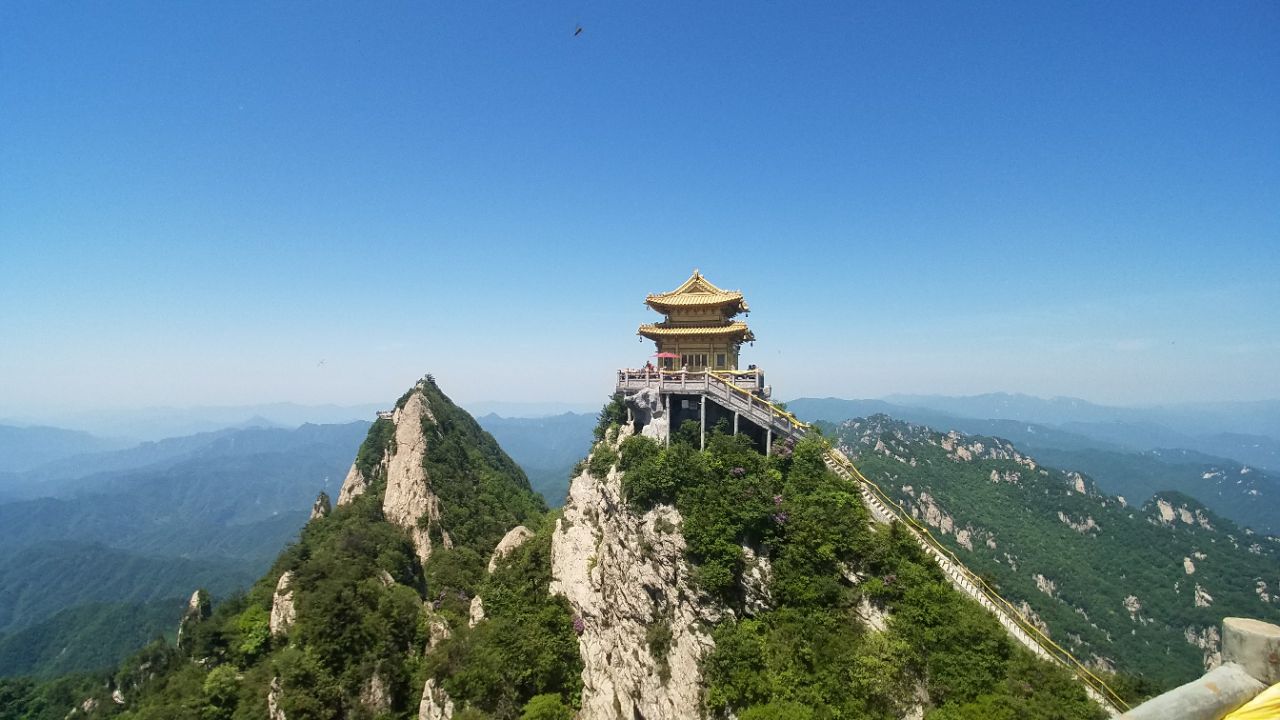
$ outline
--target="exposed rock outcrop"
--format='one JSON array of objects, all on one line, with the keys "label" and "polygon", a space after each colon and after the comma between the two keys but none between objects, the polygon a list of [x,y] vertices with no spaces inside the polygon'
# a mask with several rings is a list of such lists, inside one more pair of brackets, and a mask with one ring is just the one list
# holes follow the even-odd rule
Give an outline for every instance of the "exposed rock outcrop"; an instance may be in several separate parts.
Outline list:
[{"label": "exposed rock outcrop", "polygon": [[318,495],[316,500],[313,504],[309,520],[314,520],[325,517],[330,513],[331,509],[330,499],[327,493],[322,491]]},{"label": "exposed rock outcrop", "polygon": [[472,598],[469,609],[469,616],[468,623],[469,627],[474,627],[485,619],[485,612],[483,602],[481,597],[478,595]]},{"label": "exposed rock outcrop", "polygon": [[270,683],[267,697],[268,715],[269,720],[286,720],[286,716],[283,710],[280,706],[280,702],[283,694],[283,689],[279,677],[274,677]]},{"label": "exposed rock outcrop", "polygon": [[1033,579],[1039,591],[1051,597],[1055,596],[1057,588],[1056,583],[1040,573],[1033,574]]},{"label": "exposed rock outcrop", "polygon": [[179,625],[177,636],[177,644],[179,648],[185,647],[187,638],[195,625],[202,622],[210,616],[212,611],[212,604],[209,595],[203,590],[196,590],[190,598]]},{"label": "exposed rock outcrop", "polygon": [[337,506],[341,506],[349,504],[366,491],[370,484],[369,479],[365,477],[356,464],[353,462],[340,490]]},{"label": "exposed rock outcrop", "polygon": [[642,428],[641,434],[661,443],[665,443],[669,434],[669,419],[662,403],[660,394],[656,390],[649,388],[645,388],[627,397],[627,403],[630,414],[634,422]]},{"label": "exposed rock outcrop", "polygon": [[292,571],[285,571],[280,577],[274,592],[269,624],[271,636],[279,636],[285,634],[296,619],[296,609],[293,590],[291,586],[293,575]]},{"label": "exposed rock outcrop", "polygon": [[[383,512],[387,519],[408,531],[420,561],[425,563],[431,555],[432,545],[428,524],[440,521],[439,499],[431,490],[424,466],[427,442],[423,429],[423,420],[434,420],[420,383],[394,414],[395,434],[394,448],[387,463],[387,484],[383,502]],[[441,530],[444,547],[452,547],[452,543],[447,533]]]},{"label": "exposed rock outcrop", "polygon": [[435,647],[441,642],[451,637],[452,633],[447,622],[442,616],[432,614],[429,618],[427,622],[428,635],[427,642],[428,649]]},{"label": "exposed rock outcrop", "polygon": [[523,525],[518,525],[507,533],[496,547],[488,563],[488,572],[492,573],[496,570],[498,561],[509,555],[535,534]]},{"label": "exposed rock outcrop", "polygon": [[1062,511],[1058,511],[1057,516],[1059,520],[1075,531],[1081,534],[1088,534],[1090,531],[1097,530],[1098,526],[1093,517],[1086,515],[1083,520],[1077,521]]},{"label": "exposed rock outcrop", "polygon": [[1206,670],[1214,668],[1221,664],[1221,636],[1217,625],[1199,629],[1190,626],[1184,629],[1184,638],[1189,644],[1202,650],[1204,666]]},{"label": "exposed rock outcrop", "polygon": [[1194,605],[1197,607],[1207,607],[1211,606],[1213,602],[1213,598],[1202,586],[1197,583],[1195,586],[1194,599]]},{"label": "exposed rock outcrop", "polygon": [[389,712],[391,708],[392,700],[390,688],[384,677],[375,671],[362,688],[360,695],[361,704],[373,714],[378,715]]},{"label": "exposed rock outcrop", "polygon": [[1132,621],[1138,621],[1142,607],[1140,600],[1134,595],[1127,595],[1123,601],[1123,605],[1130,617]]},{"label": "exposed rock outcrop", "polygon": [[419,720],[451,720],[454,713],[454,705],[452,700],[443,688],[438,687],[434,678],[429,678],[425,683],[418,714]]},{"label": "exposed rock outcrop", "polygon": [[772,605],[772,598],[769,587],[772,579],[772,566],[768,557],[757,552],[751,547],[742,545],[744,569],[743,575],[744,605],[745,611],[749,614],[753,614],[763,611]]},{"label": "exposed rock outcrop", "polygon": [[[639,516],[628,509],[621,496],[621,473],[613,467],[602,480],[585,471],[573,478],[562,518],[558,520],[552,543],[553,593],[565,596],[577,614],[575,621],[584,668],[580,720],[696,717],[700,711],[701,677],[700,662],[714,646],[708,629],[724,614],[710,598],[700,597],[692,585],[681,533],[668,530],[680,527],[681,515],[672,507],[660,505]],[[649,642],[651,628],[669,631],[671,637],[661,658]]]}]

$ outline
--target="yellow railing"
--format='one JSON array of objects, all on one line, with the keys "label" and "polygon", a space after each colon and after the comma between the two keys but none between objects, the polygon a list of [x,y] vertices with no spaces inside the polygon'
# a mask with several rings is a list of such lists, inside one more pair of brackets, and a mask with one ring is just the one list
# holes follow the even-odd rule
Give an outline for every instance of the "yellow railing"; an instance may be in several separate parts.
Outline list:
[{"label": "yellow railing", "polygon": [[934,549],[951,560],[953,564],[975,588],[1014,622],[1048,654],[1074,671],[1081,681],[1096,691],[1117,709],[1124,713],[1130,707],[1125,701],[1072,654],[1053,640],[1023,616],[1013,604],[1004,598],[982,578],[968,569],[958,556],[934,537],[926,526],[922,524],[886,493],[875,483],[866,478],[848,458],[838,448],[830,447],[827,454],[848,471],[884,504],[886,508]]},{"label": "yellow railing", "polygon": [[745,396],[752,404],[759,404],[765,407],[773,414],[786,420],[796,429],[802,432],[807,431],[810,426],[797,418],[792,414],[773,403],[736,385],[730,373],[719,371],[708,371],[708,375],[716,378],[732,390]]}]

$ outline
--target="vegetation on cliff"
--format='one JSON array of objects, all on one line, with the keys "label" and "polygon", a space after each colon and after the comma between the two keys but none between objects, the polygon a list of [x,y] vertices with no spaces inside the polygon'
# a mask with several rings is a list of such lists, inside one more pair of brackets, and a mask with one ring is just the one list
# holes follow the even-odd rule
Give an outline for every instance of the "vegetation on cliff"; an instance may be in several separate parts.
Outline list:
[{"label": "vegetation on cliff", "polygon": [[[281,553],[271,570],[246,593],[222,600],[207,619],[184,623],[178,648],[158,640],[108,678],[82,678],[40,685],[15,680],[0,686],[15,717],[64,717],[72,703],[90,716],[147,719],[186,717],[214,720],[247,720],[268,717],[270,704],[291,720],[416,717],[425,681],[431,677],[453,696],[459,717],[519,718],[527,703],[542,715],[574,704],[580,684],[573,619],[564,602],[549,596],[549,531],[543,502],[531,489],[523,473],[478,426],[428,379],[417,387],[431,411],[422,428],[427,448],[423,464],[430,488],[440,498],[442,526],[451,534],[452,548],[441,543],[423,566],[405,529],[385,520],[383,454],[393,452],[394,424],[383,419],[373,426],[355,461],[370,482],[367,492],[306,525],[298,541]],[[487,573],[489,556],[507,531],[520,522],[538,532]],[[287,590],[297,618],[273,632],[273,606],[283,602],[280,590]],[[487,619],[471,627],[468,610],[474,597],[483,596]]]},{"label": "vegetation on cliff", "polygon": [[[659,502],[673,503],[681,512],[688,555],[702,588],[736,611],[713,631],[717,647],[704,663],[706,712],[711,715],[762,718],[896,718],[916,702],[932,708],[930,718],[1100,718],[1104,716],[1066,672],[1039,660],[1013,644],[993,617],[952,589],[938,569],[898,526],[872,528],[856,491],[825,468],[820,440],[780,444],[768,459],[754,450],[746,438],[713,434],[704,453],[679,440],[664,449],[645,438],[631,437],[622,442],[623,487],[631,504],[639,511]],[[766,607],[750,601],[743,578],[747,552],[770,559],[772,575]],[[866,615],[887,616],[883,630],[871,627]]]}]

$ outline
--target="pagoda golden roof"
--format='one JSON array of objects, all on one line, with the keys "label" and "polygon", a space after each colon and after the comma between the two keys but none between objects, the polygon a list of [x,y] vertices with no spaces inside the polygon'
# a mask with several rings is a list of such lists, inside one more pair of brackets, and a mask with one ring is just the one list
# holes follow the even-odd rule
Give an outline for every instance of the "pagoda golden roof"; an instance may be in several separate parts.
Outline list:
[{"label": "pagoda golden roof", "polygon": [[665,323],[645,324],[639,327],[638,334],[654,340],[662,337],[706,335],[723,337],[724,336],[742,335],[742,341],[747,342],[755,339],[746,323],[734,321],[720,325],[669,325]]},{"label": "pagoda golden roof", "polygon": [[684,308],[697,306],[712,307],[726,305],[737,305],[737,312],[747,312],[749,309],[740,291],[727,291],[717,287],[695,270],[688,280],[674,290],[665,293],[651,294],[646,297],[646,304],[661,312],[667,308],[680,307]]}]

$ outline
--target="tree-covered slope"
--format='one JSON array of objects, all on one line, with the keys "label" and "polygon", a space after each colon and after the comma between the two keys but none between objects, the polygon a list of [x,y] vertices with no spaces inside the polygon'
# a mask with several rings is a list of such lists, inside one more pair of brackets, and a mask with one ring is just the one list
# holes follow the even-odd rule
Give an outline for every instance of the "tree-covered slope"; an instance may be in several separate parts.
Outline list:
[{"label": "tree-covered slope", "polygon": [[79,605],[109,602],[144,603],[188,596],[194,586],[205,586],[223,596],[254,581],[254,572],[239,561],[146,556],[94,544],[72,543],[53,543],[46,546],[22,549],[0,558],[0,633],[11,633],[35,623],[44,621],[59,612]]},{"label": "tree-covered slope", "polygon": [[1275,540],[1245,531],[1186,496],[1162,493],[1138,508],[1100,492],[1089,477],[1044,467],[1003,439],[938,432],[881,416],[844,422],[836,430],[837,441],[863,471],[924,522],[972,569],[990,579],[1015,604],[1026,602],[1030,616],[1045,624],[1056,641],[1095,666],[1137,674],[1162,687],[1187,681],[1201,673],[1206,656],[1217,651],[1217,628],[1224,616],[1237,615],[1279,621],[1280,547]]},{"label": "tree-covered slope", "polygon": [[[930,718],[1099,718],[1103,715],[1065,671],[1038,660],[1011,641],[992,616],[953,590],[940,571],[899,527],[872,526],[856,490],[825,468],[820,440],[780,445],[772,458],[761,457],[745,438],[715,435],[701,454],[679,442],[663,450],[635,436],[620,444],[624,492],[637,511],[668,501],[680,511],[682,532],[700,589],[730,610],[712,630],[715,647],[704,660],[705,714],[712,717],[769,718],[896,718],[921,710]],[[759,575],[769,577],[765,589],[759,588]]]},{"label": "tree-covered slope", "polygon": [[[337,506],[306,524],[297,542],[287,547],[248,593],[221,600],[210,614],[197,608],[184,618],[177,649],[158,643],[124,664],[106,683],[75,685],[89,697],[90,717],[161,718],[339,718],[416,717],[428,679],[458,705],[459,715],[517,717],[529,702],[554,709],[573,702],[579,687],[572,619],[563,601],[548,595],[550,530],[544,505],[521,470],[471,418],[452,403],[429,377],[400,399],[395,421],[378,420],[357,453],[351,489]],[[38,714],[49,696],[66,696],[58,686],[9,683],[6,690],[35,717],[63,717],[69,708]],[[497,543],[517,524],[529,528],[533,537],[506,553],[492,573],[486,567]],[[402,523],[396,513],[420,500],[425,511],[412,522]],[[472,626],[472,601],[483,595],[485,620]],[[434,543],[424,563],[418,529],[426,530]],[[115,690],[124,704],[110,699]]]},{"label": "tree-covered slope", "polygon": [[1124,497],[1133,504],[1143,504],[1160,492],[1177,492],[1195,499],[1217,514],[1260,533],[1280,534],[1280,479],[1274,473],[1186,450],[1160,449],[1136,453],[1095,449],[1066,450],[1046,448],[1036,451],[1037,457],[1054,466],[1083,473],[1092,477],[1106,493]]},{"label": "tree-covered slope", "polygon": [[52,677],[74,672],[112,669],[124,658],[158,637],[173,634],[187,600],[175,596],[169,599],[143,603],[97,603],[79,604],[60,611],[44,620],[8,635],[0,635],[0,677],[19,676]]}]

